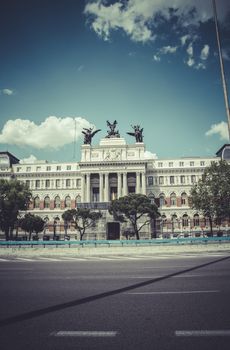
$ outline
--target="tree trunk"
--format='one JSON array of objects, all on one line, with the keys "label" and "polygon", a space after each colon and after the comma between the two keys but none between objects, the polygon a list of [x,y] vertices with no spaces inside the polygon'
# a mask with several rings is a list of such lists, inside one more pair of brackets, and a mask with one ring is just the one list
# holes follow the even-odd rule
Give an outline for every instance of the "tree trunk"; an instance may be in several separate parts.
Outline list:
[{"label": "tree trunk", "polygon": [[210,231],[212,237],[213,235],[213,224],[212,219],[213,218],[209,217]]},{"label": "tree trunk", "polygon": [[136,230],[136,239],[139,240],[140,240],[139,232],[140,231]]}]

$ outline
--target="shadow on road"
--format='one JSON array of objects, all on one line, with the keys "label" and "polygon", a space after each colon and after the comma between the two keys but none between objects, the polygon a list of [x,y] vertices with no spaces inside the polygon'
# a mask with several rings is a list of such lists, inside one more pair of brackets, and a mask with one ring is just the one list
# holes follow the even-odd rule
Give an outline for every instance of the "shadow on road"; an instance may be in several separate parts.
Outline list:
[{"label": "shadow on road", "polygon": [[151,279],[138,283],[130,285],[129,286],[105,292],[87,297],[83,298],[52,306],[32,311],[11,317],[1,320],[0,321],[0,327],[3,327],[9,325],[38,317],[46,314],[62,310],[80,305],[98,300],[126,292],[131,290],[149,285],[164,280],[192,271],[211,265],[224,261],[230,258],[230,257],[225,257],[220,259],[199,265],[193,267],[169,274],[164,276]]}]

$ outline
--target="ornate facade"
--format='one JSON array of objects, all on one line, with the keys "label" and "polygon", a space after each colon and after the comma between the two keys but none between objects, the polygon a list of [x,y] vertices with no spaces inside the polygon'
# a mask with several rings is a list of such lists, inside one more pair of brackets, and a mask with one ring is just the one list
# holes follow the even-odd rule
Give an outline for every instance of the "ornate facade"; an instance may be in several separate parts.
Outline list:
[{"label": "ornate facade", "polygon": [[[56,163],[44,161],[28,164],[21,164],[18,159],[8,152],[0,152],[0,178],[9,178],[13,176],[27,184],[33,195],[33,201],[30,206],[29,211],[42,217],[52,226],[54,222],[59,222],[59,232],[64,231],[61,216],[64,210],[82,206],[102,211],[103,217],[96,228],[92,229],[86,238],[107,238],[111,239],[122,238],[125,226],[115,222],[107,210],[110,201],[130,193],[140,193],[145,194],[158,204],[161,214],[161,220],[148,227],[140,234],[143,239],[157,236],[198,234],[209,230],[208,222],[195,211],[189,207],[188,199],[191,186],[199,180],[205,168],[222,157],[224,153],[229,155],[230,145],[226,145],[218,151],[217,156],[209,158],[193,157],[186,157],[175,159],[148,159],[145,155],[145,145],[142,141],[131,144],[127,144],[124,138],[112,135],[101,139],[99,145],[94,146],[87,142],[81,146],[81,162]],[[228,223],[222,223],[221,230],[229,230]]]}]

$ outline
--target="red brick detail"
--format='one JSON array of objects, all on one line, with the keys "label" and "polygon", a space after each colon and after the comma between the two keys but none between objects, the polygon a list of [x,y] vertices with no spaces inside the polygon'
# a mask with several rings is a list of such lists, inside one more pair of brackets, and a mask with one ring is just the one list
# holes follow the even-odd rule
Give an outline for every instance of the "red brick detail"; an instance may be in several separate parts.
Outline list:
[{"label": "red brick detail", "polygon": [[44,209],[44,201],[40,201],[40,208],[41,210]]},{"label": "red brick detail", "polygon": [[54,208],[54,200],[51,200],[50,203],[50,209],[53,210]]},{"label": "red brick detail", "polygon": [[71,209],[75,209],[76,203],[76,201],[75,200],[71,200]]},{"label": "red brick detail", "polygon": [[181,201],[181,197],[177,197],[177,207],[181,207],[182,206]]},{"label": "red brick detail", "polygon": [[166,197],[168,198],[165,198],[167,208],[168,207],[170,207],[170,197]]},{"label": "red brick detail", "polygon": [[61,209],[65,209],[65,201],[63,200],[61,200]]}]

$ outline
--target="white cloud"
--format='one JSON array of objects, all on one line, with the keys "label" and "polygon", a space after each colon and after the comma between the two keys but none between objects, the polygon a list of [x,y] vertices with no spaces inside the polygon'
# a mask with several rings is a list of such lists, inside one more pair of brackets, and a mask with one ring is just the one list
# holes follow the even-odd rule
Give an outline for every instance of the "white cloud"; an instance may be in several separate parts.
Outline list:
[{"label": "white cloud", "polygon": [[154,61],[159,62],[161,61],[161,57],[160,59],[159,54],[158,56],[157,54],[153,56]]},{"label": "white cloud", "polygon": [[191,58],[193,55],[193,47],[192,43],[190,43],[186,51],[187,51],[188,54]]},{"label": "white cloud", "polygon": [[185,35],[180,38],[181,44],[183,47],[185,45],[188,40],[189,40],[191,36],[188,34]]},{"label": "white cloud", "polygon": [[157,155],[156,154],[149,151],[145,151],[144,154],[144,158],[147,159],[158,159]]},{"label": "white cloud", "polygon": [[204,134],[207,136],[211,136],[216,134],[219,135],[220,139],[223,140],[227,140],[229,139],[228,130],[228,126],[226,122],[222,121],[223,122],[219,122],[221,123],[211,125],[210,129]]},{"label": "white cloud", "polygon": [[190,67],[194,66],[195,62],[195,61],[192,57],[188,57],[190,58],[186,61],[186,64]]},{"label": "white cloud", "polygon": [[31,155],[27,158],[25,158],[20,160],[20,164],[32,164],[37,162],[37,158],[33,155]]},{"label": "white cloud", "polygon": [[161,54],[175,53],[176,52],[178,47],[177,46],[171,47],[173,46],[165,46],[161,48],[160,51]]},{"label": "white cloud", "polygon": [[64,117],[62,118],[54,116],[48,116],[41,124],[36,124],[32,121],[23,119],[8,120],[5,124],[0,135],[0,143],[10,144],[12,145],[33,147],[37,149],[43,149],[48,148],[57,149],[65,145],[73,142],[75,135],[75,122],[76,124],[76,140],[82,137],[82,131],[83,127],[94,127],[87,120],[81,117]]},{"label": "white cloud", "polygon": [[8,95],[9,96],[14,94],[14,91],[11,89],[5,88],[1,90],[0,89],[0,93],[2,93],[4,95]]},{"label": "white cloud", "polygon": [[209,45],[205,44],[207,45],[204,45],[203,49],[201,51],[200,58],[203,60],[207,60],[207,59],[209,55],[209,48],[210,50]]},{"label": "white cloud", "polygon": [[198,62],[200,63],[196,64],[194,68],[198,70],[201,69],[206,69],[206,67],[204,63]]},{"label": "white cloud", "polygon": [[230,61],[230,53],[228,49],[222,49],[222,56],[224,60],[229,61]]}]

